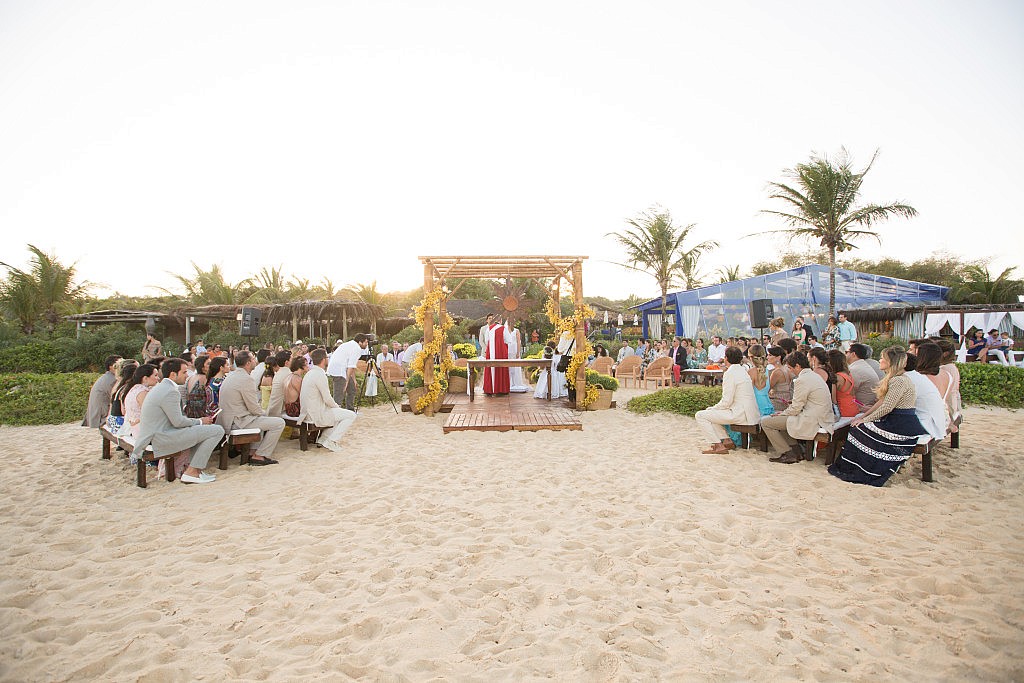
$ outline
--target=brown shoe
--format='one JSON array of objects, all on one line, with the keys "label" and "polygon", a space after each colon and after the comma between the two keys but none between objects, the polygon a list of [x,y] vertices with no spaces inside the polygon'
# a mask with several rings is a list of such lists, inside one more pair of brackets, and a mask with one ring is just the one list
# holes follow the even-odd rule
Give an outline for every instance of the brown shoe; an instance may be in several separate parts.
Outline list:
[{"label": "brown shoe", "polygon": [[724,444],[718,443],[701,452],[704,454],[728,454],[729,450],[722,445]]},{"label": "brown shoe", "polygon": [[791,453],[787,453],[774,461],[784,464],[794,464],[802,461],[804,459],[800,456],[798,456]]}]

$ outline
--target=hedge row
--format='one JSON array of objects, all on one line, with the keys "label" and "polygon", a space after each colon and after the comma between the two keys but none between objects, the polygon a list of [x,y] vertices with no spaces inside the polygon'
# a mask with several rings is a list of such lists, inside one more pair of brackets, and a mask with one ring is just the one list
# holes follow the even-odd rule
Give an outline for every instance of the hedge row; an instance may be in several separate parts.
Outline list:
[{"label": "hedge row", "polygon": [[18,374],[0,374],[0,424],[12,426],[57,424],[81,421],[85,412],[91,387],[99,375],[90,373],[63,373],[51,374],[22,373]]},{"label": "hedge row", "polygon": [[722,392],[720,387],[689,386],[677,388],[667,389],[636,397],[629,400],[626,407],[629,411],[644,414],[656,412],[671,412],[684,415],[692,416],[698,411],[709,407],[721,400]]}]

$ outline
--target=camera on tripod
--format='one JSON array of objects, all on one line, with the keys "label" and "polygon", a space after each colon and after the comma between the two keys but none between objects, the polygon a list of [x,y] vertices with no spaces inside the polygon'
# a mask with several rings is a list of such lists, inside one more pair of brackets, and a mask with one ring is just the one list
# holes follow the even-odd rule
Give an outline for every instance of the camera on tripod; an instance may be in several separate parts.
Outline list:
[{"label": "camera on tripod", "polygon": [[376,359],[376,355],[374,352],[374,346],[379,344],[379,339],[370,335],[366,335],[367,346],[363,353],[358,359],[369,362]]}]

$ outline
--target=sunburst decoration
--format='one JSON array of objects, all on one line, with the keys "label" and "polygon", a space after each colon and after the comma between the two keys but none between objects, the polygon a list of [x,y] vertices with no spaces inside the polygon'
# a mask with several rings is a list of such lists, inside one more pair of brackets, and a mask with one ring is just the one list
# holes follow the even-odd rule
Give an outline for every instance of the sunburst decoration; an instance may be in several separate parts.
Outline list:
[{"label": "sunburst decoration", "polygon": [[507,318],[514,323],[530,316],[538,307],[538,302],[533,299],[527,298],[527,284],[515,285],[510,278],[506,278],[504,283],[498,282],[491,283],[495,293],[488,305],[489,311],[503,318]]}]

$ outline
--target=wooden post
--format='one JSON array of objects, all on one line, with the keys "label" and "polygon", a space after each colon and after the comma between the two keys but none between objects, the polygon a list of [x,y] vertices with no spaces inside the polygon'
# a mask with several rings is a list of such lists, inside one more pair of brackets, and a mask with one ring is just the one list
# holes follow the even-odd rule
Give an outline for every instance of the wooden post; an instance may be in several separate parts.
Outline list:
[{"label": "wooden post", "polygon": [[[433,339],[433,332],[434,318],[432,310],[428,309],[425,314],[423,324],[423,343],[424,347],[430,344]],[[434,288],[433,268],[431,264],[427,263],[424,267],[424,299],[433,292]],[[428,353],[423,366],[423,379],[425,388],[432,384],[434,378],[433,367],[433,357]],[[429,417],[433,417],[433,404],[427,406],[423,413]],[[415,409],[415,405],[410,407]]]},{"label": "wooden post", "polygon": [[292,324],[292,336],[290,342],[292,343],[298,339],[298,320],[297,315],[293,315],[291,322]]},{"label": "wooden post", "polygon": [[191,316],[185,314],[185,344],[186,348],[190,345],[191,339]]},{"label": "wooden post", "polygon": [[343,308],[342,315],[342,339],[346,341],[349,339],[347,325],[347,311]]},{"label": "wooden post", "polygon": [[[582,287],[582,261],[577,261],[573,266],[573,289],[574,307],[577,311],[584,306]],[[586,366],[585,362],[578,367],[576,381],[576,399],[578,407],[581,397],[585,397],[586,391],[585,378]],[[581,319],[577,321],[575,336],[575,353],[583,353],[586,341],[585,321]]]}]

